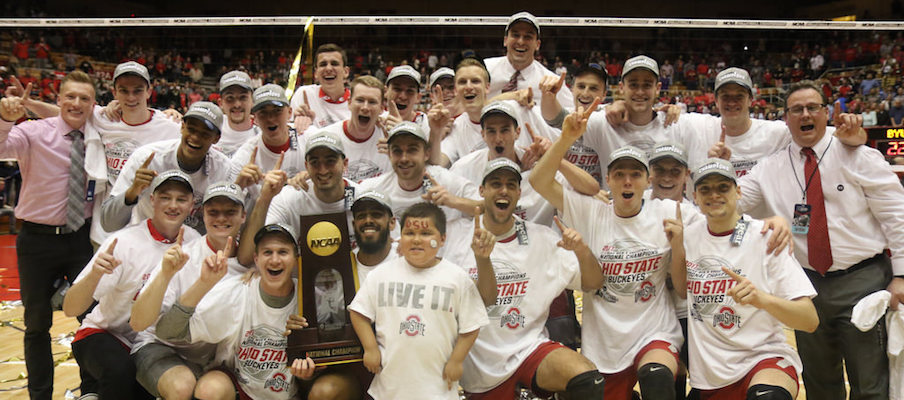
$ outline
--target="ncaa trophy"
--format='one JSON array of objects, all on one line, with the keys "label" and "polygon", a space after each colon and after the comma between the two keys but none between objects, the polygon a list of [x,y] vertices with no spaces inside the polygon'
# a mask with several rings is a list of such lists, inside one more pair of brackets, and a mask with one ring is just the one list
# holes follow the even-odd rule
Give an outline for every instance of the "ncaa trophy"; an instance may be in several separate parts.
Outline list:
[{"label": "ncaa trophy", "polygon": [[308,321],[308,328],[293,330],[288,339],[287,353],[289,365],[296,359],[310,357],[318,365],[329,365],[362,361],[363,350],[354,331],[346,308],[354,297],[358,286],[355,256],[351,251],[346,212],[336,213],[301,217],[301,234],[299,238],[300,257],[297,288],[299,313]]}]

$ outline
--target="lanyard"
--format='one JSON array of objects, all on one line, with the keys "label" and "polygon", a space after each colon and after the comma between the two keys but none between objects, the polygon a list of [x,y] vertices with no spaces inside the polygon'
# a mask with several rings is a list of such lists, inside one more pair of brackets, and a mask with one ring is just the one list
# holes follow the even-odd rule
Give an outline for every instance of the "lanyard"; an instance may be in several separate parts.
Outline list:
[{"label": "lanyard", "polygon": [[[795,173],[794,176],[797,183],[802,192],[802,203],[806,203],[806,194],[809,187],[811,183],[812,179],[815,175],[827,151],[831,145],[834,139],[833,135],[825,149],[819,157],[817,163],[816,167],[810,175],[809,178],[805,176],[806,180],[806,187],[803,186]],[[789,145],[787,149],[789,160],[793,172],[793,161],[790,150],[791,146]],[[806,175],[805,166],[804,167],[804,175]]]}]

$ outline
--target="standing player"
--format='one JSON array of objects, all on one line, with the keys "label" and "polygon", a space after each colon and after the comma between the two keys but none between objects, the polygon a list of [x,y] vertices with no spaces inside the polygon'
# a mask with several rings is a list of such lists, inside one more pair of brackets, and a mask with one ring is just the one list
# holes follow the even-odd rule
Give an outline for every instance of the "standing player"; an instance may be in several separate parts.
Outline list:
[{"label": "standing player", "polygon": [[[484,211],[483,218],[475,218],[474,237],[463,232],[455,237],[450,236],[446,258],[464,268],[481,288],[484,279],[479,272],[477,255],[488,256],[496,279],[490,279],[498,290],[495,300],[486,309],[492,323],[482,329],[474,346],[465,361],[462,385],[470,399],[515,399],[517,385],[530,388],[535,394],[548,397],[554,392],[563,392],[572,399],[603,399],[603,378],[592,363],[581,355],[557,342],[550,341],[545,328],[551,304],[565,288],[580,290],[583,281],[593,284],[601,278],[599,265],[587,245],[579,246],[569,237],[561,241],[553,229],[527,221],[515,216],[521,193],[522,174],[518,165],[506,158],[498,158],[486,164],[480,189]],[[492,253],[485,255],[471,247],[469,242],[480,243],[482,231],[490,241]],[[557,243],[574,251],[586,262],[582,262],[569,251],[555,247]]]},{"label": "standing player", "polygon": [[[239,248],[238,259],[242,265],[250,266],[253,258],[254,251],[252,234],[266,224],[280,223],[289,228],[294,236],[301,235],[300,216],[344,212],[348,213],[353,202],[356,190],[356,184],[342,177],[347,162],[341,140],[332,133],[323,131],[312,135],[308,140],[305,156],[305,165],[312,181],[306,190],[297,190],[293,188],[284,188],[288,177],[282,169],[280,160],[263,178],[259,196],[245,226]],[[351,229],[351,214],[348,218]]]},{"label": "standing player", "polygon": [[[505,56],[484,59],[484,63],[491,77],[489,89],[489,97],[493,98],[499,94],[521,89],[533,89],[533,103],[540,102],[539,84],[544,76],[557,76],[553,72],[548,70],[539,62],[535,60],[535,55],[540,47],[540,28],[535,16],[527,12],[519,12],[509,18],[504,38],[504,45],[506,49]],[[573,100],[571,91],[565,86],[557,96],[560,104],[571,104]]]},{"label": "standing player", "polygon": [[649,158],[651,188],[644,192],[644,199],[670,199],[677,202],[690,203],[685,194],[685,187],[690,176],[690,170],[688,164],[687,153],[684,146],[674,141],[666,141],[655,144]]},{"label": "standing player", "polygon": [[296,238],[284,227],[275,224],[263,227],[253,237],[255,247],[254,256],[257,272],[246,283],[242,276],[233,276],[220,283],[228,268],[225,254],[220,252],[205,259],[200,275],[195,282],[160,319],[156,327],[158,337],[171,342],[212,343],[217,345],[216,362],[222,365],[220,371],[230,376],[240,399],[292,399],[299,388],[295,378],[309,379],[313,372],[311,359],[296,359],[290,364],[286,363],[287,330],[306,327],[304,319],[295,315],[297,308],[297,297],[292,273],[296,270],[298,253]]},{"label": "standing player", "polygon": [[72,342],[73,354],[81,369],[96,382],[83,382],[82,393],[97,391],[101,398],[118,398],[124,396],[135,398],[149,397],[135,380],[136,369],[129,355],[130,350],[138,336],[129,324],[132,305],[171,243],[182,244],[183,239],[193,240],[199,236],[196,232],[183,226],[183,222],[190,212],[193,204],[190,177],[177,169],[160,173],[151,183],[150,201],[153,211],[152,217],[138,224],[111,234],[76,280],[65,296],[63,310],[67,316],[76,316],[88,310],[95,300],[99,303],[84,319]]},{"label": "standing player", "polygon": [[274,84],[266,84],[254,91],[254,104],[252,111],[255,117],[255,123],[263,134],[248,139],[232,157],[230,175],[236,177],[236,182],[241,187],[247,189],[249,203],[253,204],[260,192],[260,184],[264,171],[272,170],[276,163],[281,161],[281,168],[290,179],[305,169],[304,162],[303,149],[295,130],[289,127],[286,122],[291,112],[283,88]]},{"label": "standing player", "polygon": [[[479,333],[480,327],[488,323],[484,303],[475,285],[461,267],[436,256],[446,239],[445,226],[446,217],[438,206],[427,203],[420,203],[409,208],[401,217],[402,233],[398,249],[403,256],[371,272],[349,307],[352,323],[364,349],[364,366],[376,375],[367,393],[376,400],[439,399],[458,400],[457,384],[463,373],[463,362]],[[396,296],[397,291],[411,292],[411,296]]]},{"label": "standing player", "polygon": [[314,74],[315,84],[303,86],[294,91],[291,101],[292,114],[296,120],[295,127],[299,133],[305,133],[309,127],[319,129],[350,118],[349,101],[352,92],[346,87],[349,71],[347,64],[347,56],[344,49],[334,43],[328,43],[319,46],[315,52],[315,67]]},{"label": "standing player", "polygon": [[332,133],[342,140],[344,150],[347,154],[348,166],[344,176],[353,182],[359,182],[365,179],[375,177],[390,171],[391,167],[388,156],[378,150],[378,144],[386,137],[384,129],[378,122],[378,117],[381,113],[385,88],[379,80],[371,76],[364,76],[356,77],[351,84],[351,99],[348,105],[351,114],[350,118],[335,123],[323,129]]},{"label": "standing player", "polygon": [[374,190],[383,191],[391,200],[394,215],[400,215],[409,207],[423,201],[428,201],[444,208],[444,215],[451,221],[459,218],[463,215],[471,215],[478,204],[478,193],[475,184],[438,166],[427,166],[428,154],[428,135],[416,124],[409,122],[401,122],[389,132],[388,143],[393,172],[362,181],[359,189],[363,191]]},{"label": "standing player", "polygon": [[[797,261],[785,251],[770,255],[766,250],[769,246],[765,237],[749,234],[763,227],[765,222],[738,215],[737,204],[743,192],[735,183],[736,173],[729,162],[719,159],[707,159],[694,173],[694,197],[706,219],[691,223],[682,231],[681,208],[676,208],[675,218],[663,221],[673,249],[672,276],[676,286],[686,288],[680,294],[688,297],[691,386],[701,390],[700,399],[792,400],[798,395],[798,375],[801,370],[801,360],[787,341],[781,325],[808,332],[814,331],[820,322],[811,299],[816,293]],[[692,245],[685,245],[683,235],[692,238]],[[681,255],[686,247],[686,263]],[[808,398],[813,398],[808,389]]]},{"label": "standing player", "polygon": [[149,281],[133,305],[129,324],[138,334],[138,338],[132,350],[132,358],[136,366],[138,382],[152,395],[166,399],[215,399],[234,398],[234,389],[228,377],[218,370],[207,370],[213,360],[215,346],[208,344],[174,344],[163,341],[156,336],[156,322],[159,316],[167,312],[173,305],[197,280],[201,273],[205,259],[220,252],[228,259],[228,275],[242,274],[246,269],[235,260],[235,240],[245,219],[244,196],[240,188],[234,183],[221,182],[209,186],[204,194],[203,214],[207,234],[198,239],[171,247],[164,254],[162,261],[152,274]]},{"label": "standing player", "polygon": [[387,131],[392,129],[398,123],[404,121],[414,122],[427,132],[429,128],[426,114],[416,110],[420,104],[421,92],[420,94],[421,74],[409,65],[401,65],[393,68],[386,79],[386,90],[385,97],[387,110],[381,117],[385,120],[383,128]]},{"label": "standing player", "polygon": [[[220,152],[210,148],[219,138],[224,116],[219,108],[211,102],[200,101],[193,104],[186,113],[182,125],[182,138],[178,140],[168,140],[154,143],[137,148],[123,169],[122,176],[113,187],[109,197],[104,201],[101,216],[104,229],[112,232],[130,224],[135,224],[152,215],[149,193],[145,190],[158,171],[178,169],[189,175],[193,186],[206,187],[208,182],[215,182],[229,180],[229,165],[228,158]],[[202,193],[195,195],[192,211],[185,223],[195,229],[204,230],[200,212]]]},{"label": "standing player", "polygon": [[236,70],[224,74],[219,81],[219,90],[220,96],[217,103],[226,117],[224,123],[221,127],[221,138],[214,147],[229,157],[232,157],[236,150],[251,138],[260,134],[260,129],[256,127],[251,117],[253,102],[253,88],[251,84],[251,79],[246,72]]}]

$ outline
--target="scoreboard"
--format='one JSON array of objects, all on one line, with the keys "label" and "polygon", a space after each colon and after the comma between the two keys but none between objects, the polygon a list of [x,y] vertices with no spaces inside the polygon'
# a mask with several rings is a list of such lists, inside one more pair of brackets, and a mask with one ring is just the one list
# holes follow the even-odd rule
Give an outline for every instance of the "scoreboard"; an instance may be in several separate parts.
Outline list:
[{"label": "scoreboard", "polygon": [[896,157],[904,157],[904,128],[882,127],[874,127],[870,128],[866,128],[868,137],[868,142],[885,156],[889,161]]}]

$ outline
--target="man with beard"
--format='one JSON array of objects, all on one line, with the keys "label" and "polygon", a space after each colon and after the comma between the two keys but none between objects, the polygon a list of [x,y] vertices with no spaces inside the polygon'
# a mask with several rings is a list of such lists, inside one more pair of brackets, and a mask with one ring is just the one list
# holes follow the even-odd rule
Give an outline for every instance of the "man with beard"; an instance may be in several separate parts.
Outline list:
[{"label": "man with beard", "polygon": [[469,245],[471,241],[479,242],[478,233],[482,230],[494,243],[489,257],[495,278],[489,277],[497,290],[495,301],[487,306],[487,313],[492,322],[483,329],[465,361],[461,383],[470,399],[517,399],[517,386],[530,388],[536,395],[546,398],[559,391],[572,399],[603,399],[603,377],[588,359],[548,337],[545,328],[551,304],[564,289],[580,290],[583,285],[602,278],[599,266],[590,250],[575,231],[559,226],[565,233],[563,240],[550,228],[521,219],[514,214],[521,195],[522,172],[516,163],[506,158],[498,158],[489,162],[484,169],[480,192],[483,199],[483,218],[475,218],[474,237],[463,232],[453,238],[450,234],[446,258],[465,269],[477,283],[478,288],[485,284],[479,271],[477,253]]},{"label": "man with beard", "polygon": [[363,283],[369,273],[381,265],[398,257],[396,250],[396,242],[390,239],[390,234],[395,228],[396,222],[392,212],[391,200],[384,194],[378,191],[372,190],[361,193],[352,205],[353,225],[358,247],[355,251],[357,263],[357,272],[359,285]]},{"label": "man with beard", "polygon": [[255,126],[251,117],[253,104],[253,89],[251,85],[251,78],[244,71],[232,71],[225,74],[220,78],[219,85],[220,98],[216,101],[226,117],[221,130],[221,138],[214,147],[230,157],[245,143],[252,137],[260,133],[259,128]]},{"label": "man with beard", "polygon": [[[135,150],[123,169],[121,176],[114,185],[108,198],[103,203],[101,216],[104,229],[108,231],[114,231],[130,224],[135,224],[152,215],[149,194],[146,190],[158,171],[178,169],[189,175],[193,187],[207,187],[208,183],[229,180],[229,162],[227,156],[210,147],[219,140],[221,127],[223,123],[223,114],[219,107],[212,103],[204,101],[193,103],[185,115],[182,124],[182,138],[151,143]],[[195,193],[192,211],[185,224],[197,230],[203,231],[204,227],[200,212],[203,193]]]},{"label": "man with beard", "polygon": [[342,176],[348,162],[345,157],[342,141],[332,133],[323,131],[312,135],[308,140],[305,152],[305,166],[311,179],[306,190],[297,190],[291,187],[284,188],[288,178],[279,161],[274,166],[262,179],[260,194],[249,216],[240,241],[238,260],[243,265],[250,266],[253,259],[252,234],[266,224],[281,223],[288,227],[294,235],[301,235],[300,216],[344,212],[348,214],[349,227],[351,232],[351,222],[350,207],[353,202],[357,185]]},{"label": "man with beard", "polygon": [[315,52],[315,67],[314,74],[315,84],[299,87],[293,94],[291,101],[296,130],[303,134],[310,128],[316,130],[350,118],[350,111],[348,103],[352,92],[346,86],[349,70],[347,63],[347,55],[344,49],[334,43],[327,43],[318,47]]}]

